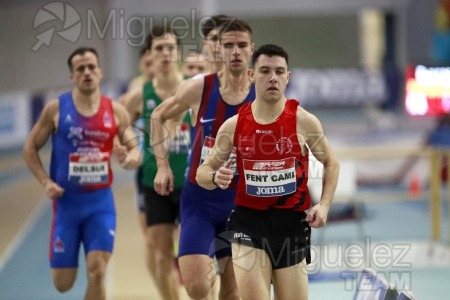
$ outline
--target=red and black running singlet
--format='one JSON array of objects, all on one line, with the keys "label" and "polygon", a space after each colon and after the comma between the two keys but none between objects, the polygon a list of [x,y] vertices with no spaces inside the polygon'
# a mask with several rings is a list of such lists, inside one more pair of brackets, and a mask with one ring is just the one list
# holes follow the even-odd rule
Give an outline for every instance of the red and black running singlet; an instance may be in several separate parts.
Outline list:
[{"label": "red and black running singlet", "polygon": [[280,209],[292,209],[298,211],[304,211],[310,207],[310,199],[307,185],[308,163],[308,151],[304,155],[298,140],[296,128],[296,114],[299,103],[295,100],[287,100],[283,112],[275,122],[268,124],[259,124],[254,119],[251,108],[251,103],[245,105],[239,111],[236,129],[234,136],[234,144],[236,148],[237,169],[240,175],[235,202],[236,206],[243,206],[259,210],[266,210],[271,208]]}]

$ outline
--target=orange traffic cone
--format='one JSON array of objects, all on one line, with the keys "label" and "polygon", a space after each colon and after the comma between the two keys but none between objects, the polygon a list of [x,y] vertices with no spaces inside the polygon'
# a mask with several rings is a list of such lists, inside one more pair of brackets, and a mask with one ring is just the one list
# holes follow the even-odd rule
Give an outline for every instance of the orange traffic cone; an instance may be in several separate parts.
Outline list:
[{"label": "orange traffic cone", "polygon": [[421,183],[419,177],[416,175],[414,175],[410,180],[408,187],[408,191],[409,197],[414,198],[416,198],[420,196],[422,191],[421,190]]}]

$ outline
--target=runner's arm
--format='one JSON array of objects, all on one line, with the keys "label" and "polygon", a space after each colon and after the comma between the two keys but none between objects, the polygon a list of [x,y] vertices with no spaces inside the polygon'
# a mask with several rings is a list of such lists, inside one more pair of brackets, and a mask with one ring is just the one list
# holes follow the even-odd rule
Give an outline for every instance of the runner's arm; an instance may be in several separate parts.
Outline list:
[{"label": "runner's arm", "polygon": [[119,98],[118,103],[122,104],[125,108],[127,111],[132,122],[134,122],[138,120],[142,113],[143,105],[143,100],[142,89],[138,89],[140,90],[129,91],[124,94]]},{"label": "runner's arm", "polygon": [[319,203],[313,206],[310,210],[306,219],[311,227],[315,228],[319,228],[326,225],[328,212],[337,186],[339,175],[339,163],[329,144],[328,140],[325,135],[321,124],[317,117],[310,113],[299,107],[297,113],[297,132],[299,136],[299,141],[304,141],[318,161],[322,163],[324,167],[322,183],[322,193]]},{"label": "runner's arm", "polygon": [[230,169],[231,160],[224,167],[223,165],[228,159],[232,150],[233,146],[234,133],[236,128],[237,116],[233,116],[233,117],[224,122],[219,129],[214,146],[210,154],[206,158],[202,165],[197,169],[196,180],[199,185],[206,189],[212,190],[218,187],[225,189],[230,185],[234,172]]},{"label": "runner's arm", "polygon": [[174,190],[174,180],[173,175],[168,158],[168,148],[170,137],[171,127],[170,123],[175,124],[181,120],[186,112],[190,109],[196,113],[201,99],[201,93],[198,92],[199,84],[196,80],[187,80],[181,84],[174,97],[166,98],[161,104],[156,107],[151,116],[151,143],[158,169],[157,173],[154,180],[154,187],[156,192],[162,195],[167,195]]},{"label": "runner's arm", "polygon": [[62,195],[65,190],[52,180],[44,168],[38,151],[44,146],[51,134],[57,130],[57,125],[59,114],[59,103],[57,99],[50,101],[44,108],[39,119],[32,129],[23,147],[23,158],[31,172],[41,185],[44,187],[49,198],[53,199]]},{"label": "runner's arm", "polygon": [[119,145],[115,145],[113,151],[119,161],[121,167],[127,169],[131,169],[136,168],[140,166],[141,158],[141,152],[138,146],[137,139],[134,133],[133,128],[130,124],[130,118],[125,108],[121,105],[113,102],[113,107],[117,125],[118,129],[118,138],[120,143]]}]

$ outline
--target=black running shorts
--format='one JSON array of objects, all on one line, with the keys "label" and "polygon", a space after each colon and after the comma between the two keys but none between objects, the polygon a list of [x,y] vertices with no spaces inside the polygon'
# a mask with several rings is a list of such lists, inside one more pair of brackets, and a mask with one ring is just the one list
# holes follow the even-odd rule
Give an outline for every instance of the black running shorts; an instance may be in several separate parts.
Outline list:
[{"label": "black running shorts", "polygon": [[261,211],[243,207],[237,207],[230,215],[227,226],[231,243],[237,243],[251,247],[264,250],[268,255],[272,264],[272,269],[279,269],[284,268],[298,264],[305,259],[307,264],[311,263],[310,246],[311,229],[306,219],[306,213],[294,211],[289,209],[272,209]]},{"label": "black running shorts", "polygon": [[180,222],[180,201],[181,189],[175,189],[170,195],[166,196],[162,196],[158,194],[155,190],[144,186],[143,188],[144,198],[144,208],[147,221],[147,226],[159,224],[174,224],[178,225]]}]

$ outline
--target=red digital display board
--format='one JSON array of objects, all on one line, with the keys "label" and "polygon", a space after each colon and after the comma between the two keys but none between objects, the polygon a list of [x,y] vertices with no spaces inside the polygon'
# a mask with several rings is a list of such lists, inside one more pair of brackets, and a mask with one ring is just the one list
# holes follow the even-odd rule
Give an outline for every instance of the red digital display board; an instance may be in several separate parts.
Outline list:
[{"label": "red digital display board", "polygon": [[450,67],[428,67],[420,65],[416,66],[410,66],[405,69],[405,109],[408,114],[412,116],[438,116],[450,113]]}]

